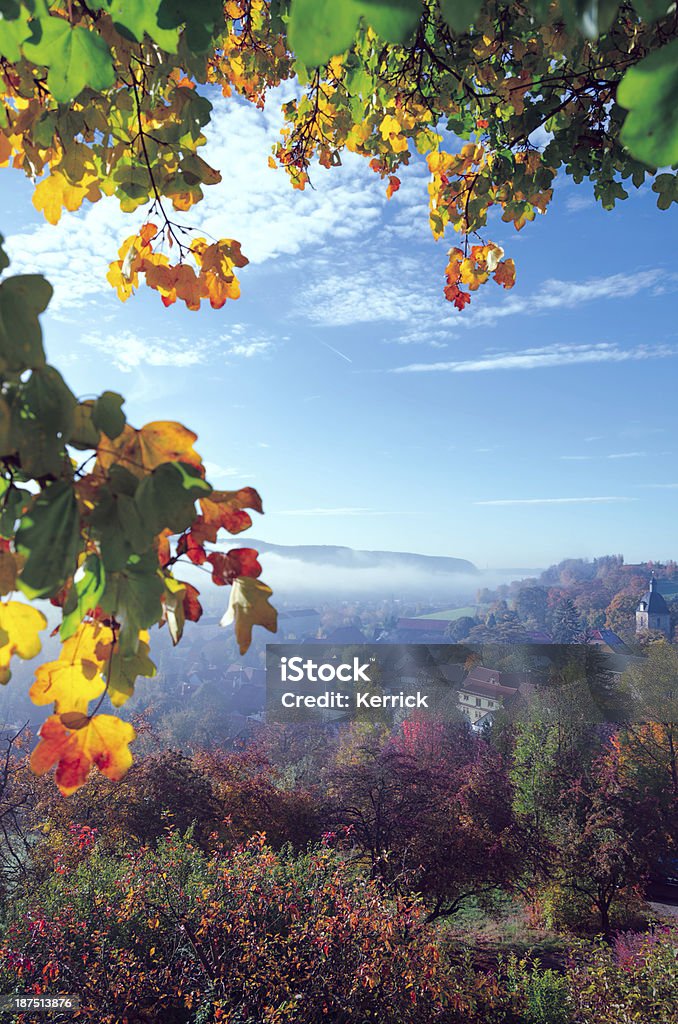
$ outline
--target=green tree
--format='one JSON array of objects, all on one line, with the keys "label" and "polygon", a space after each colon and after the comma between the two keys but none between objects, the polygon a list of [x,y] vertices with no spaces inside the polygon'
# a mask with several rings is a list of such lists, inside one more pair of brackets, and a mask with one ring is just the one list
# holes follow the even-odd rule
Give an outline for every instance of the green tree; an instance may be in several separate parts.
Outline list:
[{"label": "green tree", "polygon": [[550,629],[553,640],[557,643],[566,644],[573,643],[582,630],[582,624],[571,599],[565,597],[553,610],[550,620]]}]

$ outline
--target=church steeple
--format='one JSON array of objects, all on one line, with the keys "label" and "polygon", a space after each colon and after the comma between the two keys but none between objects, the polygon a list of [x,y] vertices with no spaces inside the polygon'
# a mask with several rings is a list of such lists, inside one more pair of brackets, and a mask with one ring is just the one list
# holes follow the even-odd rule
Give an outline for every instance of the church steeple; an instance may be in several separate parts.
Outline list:
[{"label": "church steeple", "polygon": [[636,611],[636,633],[652,630],[658,630],[670,638],[670,612],[665,600],[658,588],[658,583],[653,571],[649,583],[649,590],[642,596]]}]

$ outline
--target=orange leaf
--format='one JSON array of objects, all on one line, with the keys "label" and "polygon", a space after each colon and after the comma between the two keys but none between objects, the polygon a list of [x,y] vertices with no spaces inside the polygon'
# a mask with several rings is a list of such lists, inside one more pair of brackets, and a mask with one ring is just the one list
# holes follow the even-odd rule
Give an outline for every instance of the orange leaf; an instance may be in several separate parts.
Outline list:
[{"label": "orange leaf", "polygon": [[251,517],[244,511],[247,507],[263,514],[261,499],[256,490],[249,486],[236,491],[213,491],[208,498],[199,500],[202,513],[192,528],[193,539],[198,543],[210,542],[215,543],[219,529],[223,528],[233,534],[238,534],[252,525]]},{"label": "orange leaf", "polygon": [[516,269],[513,259],[508,259],[499,263],[493,276],[495,281],[506,289],[510,289],[515,285],[516,277]]},{"label": "orange leaf", "polygon": [[98,715],[88,720],[87,726],[72,731],[68,730],[57,715],[52,715],[42,726],[39,732],[40,741],[30,757],[30,767],[36,775],[43,775],[56,764],[56,782],[63,795],[70,795],[85,784],[93,763],[111,780],[119,781],[133,763],[129,744],[137,735],[130,724],[110,715]]}]

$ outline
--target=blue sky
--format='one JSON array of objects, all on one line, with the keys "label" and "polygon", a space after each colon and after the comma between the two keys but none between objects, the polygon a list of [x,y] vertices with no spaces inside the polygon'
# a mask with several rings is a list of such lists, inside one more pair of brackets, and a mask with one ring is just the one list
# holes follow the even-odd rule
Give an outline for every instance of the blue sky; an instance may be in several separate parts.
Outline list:
[{"label": "blue sky", "polygon": [[123,239],[143,223],[143,211],[123,216],[114,201],[101,202],[50,227],[31,206],[31,186],[18,174],[3,170],[0,221],[16,271],[43,271],[56,285],[55,300],[44,322],[48,355],[80,396],[115,388],[127,397],[127,417],[137,426],[154,419],[178,419],[196,431],[209,478],[217,487],[257,486],[267,511],[252,533],[275,544],[324,543],[464,556],[482,567],[543,566],[564,557],[623,553],[628,561],[674,557],[678,494],[676,376],[678,364],[676,214],[659,212],[648,188],[608,213],[594,205],[590,188],[561,181],[549,212],[519,233],[498,221],[486,234],[517,261],[518,281],[512,293],[487,283],[460,314],[442,296],[446,252],[456,237],[434,244],[427,225],[426,168],[419,157],[403,176],[403,186],[390,202],[365,161],[347,156],[342,167],[314,171],[314,190],[298,193],[266,161],[280,123],[275,100],[261,113],[234,100],[217,99],[207,156],[224,177],[183,220],[216,237],[237,237],[252,262],[241,273],[242,297],[219,311],[188,312],[179,304],[168,309],[146,288],[121,305],[103,278]]}]

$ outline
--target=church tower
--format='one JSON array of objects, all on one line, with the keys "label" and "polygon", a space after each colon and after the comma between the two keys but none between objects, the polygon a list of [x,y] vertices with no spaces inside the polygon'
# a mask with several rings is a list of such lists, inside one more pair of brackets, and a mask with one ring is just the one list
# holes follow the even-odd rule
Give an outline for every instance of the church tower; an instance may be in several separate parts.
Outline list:
[{"label": "church tower", "polygon": [[642,596],[636,611],[636,633],[651,630],[657,630],[663,632],[666,637],[670,639],[670,613],[664,597],[660,594],[657,588],[657,582],[653,573],[649,586],[649,591]]}]

